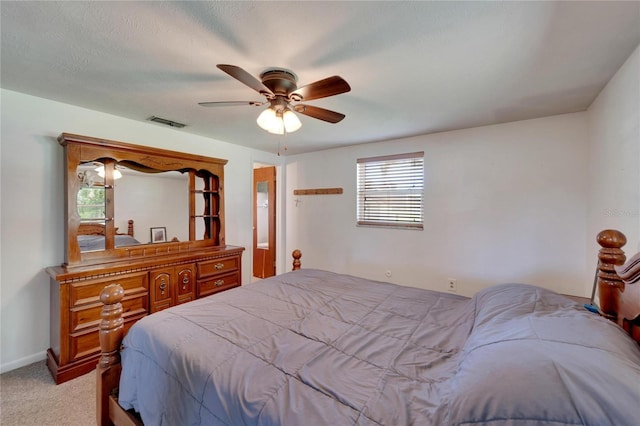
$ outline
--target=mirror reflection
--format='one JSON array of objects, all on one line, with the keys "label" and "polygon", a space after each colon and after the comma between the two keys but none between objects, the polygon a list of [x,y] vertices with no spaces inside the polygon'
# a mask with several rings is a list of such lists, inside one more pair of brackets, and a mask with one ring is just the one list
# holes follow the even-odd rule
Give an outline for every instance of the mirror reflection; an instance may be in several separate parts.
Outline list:
[{"label": "mirror reflection", "polygon": [[124,163],[116,164],[114,172],[114,218],[107,217],[105,199],[104,164],[100,162],[81,163],[77,169],[80,186],[77,195],[77,208],[81,223],[78,230],[78,242],[81,252],[105,250],[105,228],[108,221],[113,220],[115,229],[115,247],[121,247],[151,243],[149,229],[157,227],[166,228],[166,241],[185,241],[189,239],[189,178],[187,172],[172,171],[151,173],[135,170]]},{"label": "mirror reflection", "polygon": [[262,249],[269,249],[269,237],[268,214],[268,181],[257,182],[256,205],[256,219],[257,241],[257,248]]},{"label": "mirror reflection", "polygon": [[78,191],[76,200],[77,204],[77,210],[80,217],[80,223],[78,233],[78,242],[81,251],[90,251],[105,250],[106,201],[106,194],[104,182],[104,165],[99,162],[88,162],[80,164],[77,168],[77,175],[80,182],[80,187]]}]

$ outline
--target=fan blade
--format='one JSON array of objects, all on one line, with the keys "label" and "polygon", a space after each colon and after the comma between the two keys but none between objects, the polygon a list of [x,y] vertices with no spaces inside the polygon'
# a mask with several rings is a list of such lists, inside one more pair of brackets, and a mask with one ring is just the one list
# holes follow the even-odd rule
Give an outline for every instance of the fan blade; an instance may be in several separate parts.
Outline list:
[{"label": "fan blade", "polygon": [[246,71],[239,67],[233,65],[219,64],[218,63],[217,67],[232,77],[236,79],[261,94],[273,96],[273,92],[261,82],[253,76]]},{"label": "fan blade", "polygon": [[298,104],[293,107],[294,110],[299,113],[318,119],[331,123],[337,123],[344,119],[345,115],[337,112],[318,107],[307,105]]},{"label": "fan blade", "polygon": [[228,106],[239,106],[241,105],[260,106],[265,104],[265,102],[249,101],[221,101],[217,102],[201,102],[197,104],[205,107]]},{"label": "fan blade", "polygon": [[338,76],[333,76],[325,79],[314,82],[300,88],[299,88],[290,95],[290,98],[301,97],[301,100],[307,101],[336,95],[350,91],[351,89],[349,85],[345,80]]}]

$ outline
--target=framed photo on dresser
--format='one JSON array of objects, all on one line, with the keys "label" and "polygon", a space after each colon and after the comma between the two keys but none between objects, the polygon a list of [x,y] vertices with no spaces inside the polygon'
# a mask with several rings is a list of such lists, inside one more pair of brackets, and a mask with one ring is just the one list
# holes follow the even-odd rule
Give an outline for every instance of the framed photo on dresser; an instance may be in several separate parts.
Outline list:
[{"label": "framed photo on dresser", "polygon": [[167,241],[166,236],[166,227],[151,227],[150,229],[151,239],[151,243],[156,243],[165,242]]}]

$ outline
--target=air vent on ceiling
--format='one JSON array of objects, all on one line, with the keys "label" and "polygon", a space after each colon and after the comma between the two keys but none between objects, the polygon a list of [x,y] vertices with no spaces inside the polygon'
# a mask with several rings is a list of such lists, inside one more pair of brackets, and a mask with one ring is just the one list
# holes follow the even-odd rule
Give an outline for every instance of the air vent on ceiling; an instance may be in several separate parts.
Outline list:
[{"label": "air vent on ceiling", "polygon": [[152,116],[147,120],[167,125],[171,127],[182,128],[186,126],[185,124],[166,119],[155,116]]}]

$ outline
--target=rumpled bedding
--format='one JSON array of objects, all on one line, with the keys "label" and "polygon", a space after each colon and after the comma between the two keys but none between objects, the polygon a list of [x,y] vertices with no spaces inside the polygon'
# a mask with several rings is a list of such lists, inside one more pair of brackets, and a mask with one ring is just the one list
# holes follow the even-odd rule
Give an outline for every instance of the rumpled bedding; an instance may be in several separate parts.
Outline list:
[{"label": "rumpled bedding", "polygon": [[640,408],[640,349],[622,330],[567,298],[541,288],[519,284],[506,284],[486,289],[470,298],[305,268],[158,312],[135,323],[123,341],[119,405],[137,411],[146,425],[407,425],[515,425],[546,424],[636,425]]}]

